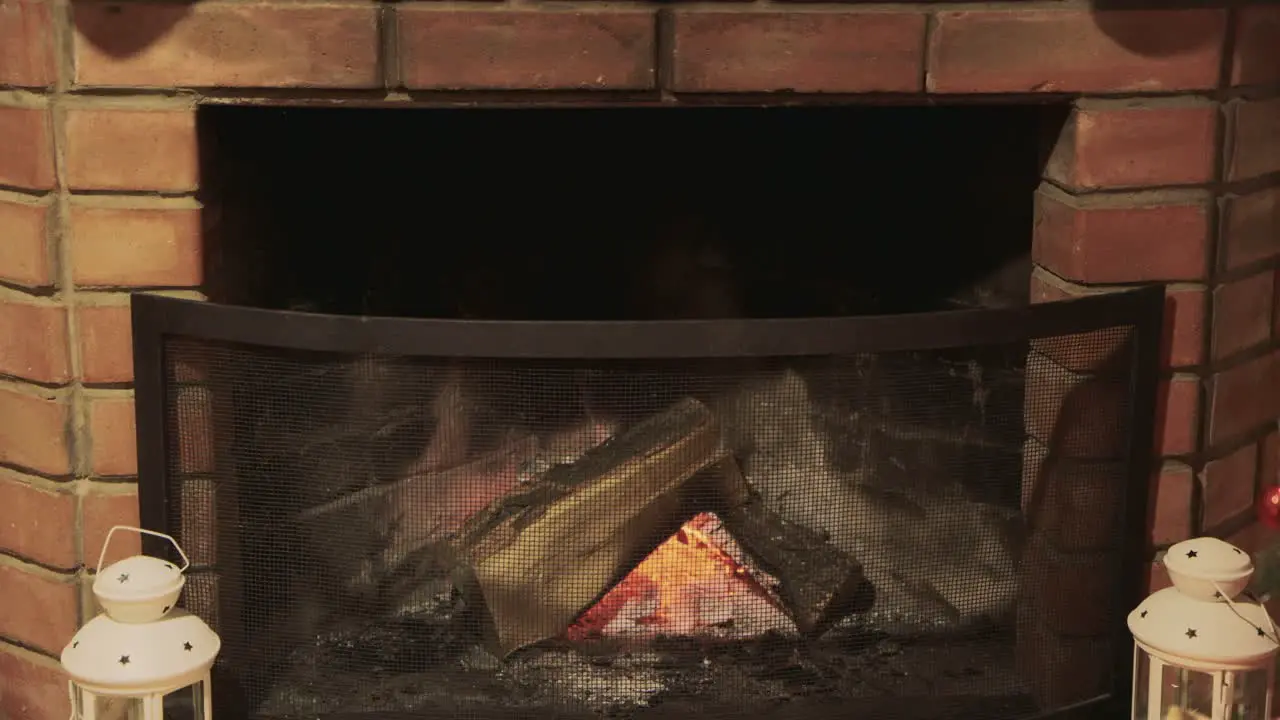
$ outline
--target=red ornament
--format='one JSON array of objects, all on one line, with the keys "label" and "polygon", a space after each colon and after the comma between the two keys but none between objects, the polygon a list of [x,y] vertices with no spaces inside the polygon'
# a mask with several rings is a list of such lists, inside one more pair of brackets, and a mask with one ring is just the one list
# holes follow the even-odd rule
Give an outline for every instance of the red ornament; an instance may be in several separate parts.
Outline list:
[{"label": "red ornament", "polygon": [[1273,485],[1264,488],[1257,504],[1257,514],[1260,521],[1272,529],[1280,529],[1280,485]]}]

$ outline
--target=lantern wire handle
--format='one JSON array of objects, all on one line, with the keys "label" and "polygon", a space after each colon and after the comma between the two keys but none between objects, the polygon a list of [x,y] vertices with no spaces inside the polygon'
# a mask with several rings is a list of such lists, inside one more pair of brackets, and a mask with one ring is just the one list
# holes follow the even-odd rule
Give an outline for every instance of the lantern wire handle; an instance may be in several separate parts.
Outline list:
[{"label": "lantern wire handle", "polygon": [[1266,615],[1270,629],[1269,633],[1246,618],[1236,606],[1233,600],[1216,582],[1210,581],[1212,585],[1221,596],[1232,611],[1242,620],[1260,632],[1267,633],[1267,638],[1278,645],[1280,645],[1280,639],[1277,638],[1277,629],[1274,621],[1268,612]]},{"label": "lantern wire handle", "polygon": [[103,545],[97,567],[99,571],[103,568],[103,564],[113,535],[118,530],[130,530],[138,533],[152,536],[166,540],[175,548],[182,559],[183,564],[178,572],[184,572],[190,565],[190,561],[175,539],[169,535],[162,533],[132,526],[116,525],[111,528],[108,533]]}]

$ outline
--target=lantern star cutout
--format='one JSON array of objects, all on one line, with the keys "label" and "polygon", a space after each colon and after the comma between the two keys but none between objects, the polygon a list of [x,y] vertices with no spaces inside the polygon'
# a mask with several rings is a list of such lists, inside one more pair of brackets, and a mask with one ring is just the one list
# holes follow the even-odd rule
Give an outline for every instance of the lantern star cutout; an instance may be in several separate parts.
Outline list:
[{"label": "lantern star cutout", "polygon": [[1191,550],[1186,553],[1186,557],[1189,558],[1195,558],[1198,556],[1198,552],[1195,550]]},{"label": "lantern star cutout", "polygon": [[118,582],[123,584],[129,581],[129,573],[122,573],[118,578]]},{"label": "lantern star cutout", "polygon": [[1142,618],[1146,618],[1148,614],[1149,611],[1144,609],[1140,613],[1140,617]]},{"label": "lantern star cutout", "polygon": [[1257,636],[1261,637],[1265,637],[1265,633],[1263,629],[1259,627],[1260,628],[1256,628]]},{"label": "lantern star cutout", "polygon": [[130,655],[122,655],[118,661],[122,666],[130,664]]},{"label": "lantern star cutout", "polygon": [[189,642],[184,642],[183,647],[184,651],[190,651],[193,649],[193,645]]},{"label": "lantern star cutout", "polygon": [[1185,634],[1188,639],[1193,639],[1198,637],[1198,632],[1194,629],[1189,628]]},{"label": "lantern star cutout", "polygon": [[72,643],[72,648],[78,648],[79,642],[78,640]]}]

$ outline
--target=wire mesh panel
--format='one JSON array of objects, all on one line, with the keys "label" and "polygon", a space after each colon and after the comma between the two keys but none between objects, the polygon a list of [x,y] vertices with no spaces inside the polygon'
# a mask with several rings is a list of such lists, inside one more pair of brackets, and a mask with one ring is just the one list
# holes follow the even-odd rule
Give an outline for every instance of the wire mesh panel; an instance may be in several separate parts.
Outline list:
[{"label": "wire mesh panel", "polygon": [[1128,543],[1126,495],[1134,477],[1134,418],[1148,412],[1134,372],[1143,334],[1123,325],[945,349],[707,358],[491,358],[303,350],[178,334],[163,334],[159,404],[163,406],[163,473],[144,480],[144,497],[162,498],[162,524],[176,531],[197,564],[185,601],[224,637],[222,710],[254,717],[311,717],[358,712],[492,718],[556,715],[628,717],[696,712],[710,716],[868,713],[872,717],[1024,718],[1112,692],[1126,599],[1117,589]]}]

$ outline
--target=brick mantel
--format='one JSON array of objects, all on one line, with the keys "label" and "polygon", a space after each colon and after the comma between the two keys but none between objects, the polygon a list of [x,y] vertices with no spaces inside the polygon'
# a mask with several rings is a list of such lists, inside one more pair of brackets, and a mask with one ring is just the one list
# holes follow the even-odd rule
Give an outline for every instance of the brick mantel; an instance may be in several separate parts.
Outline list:
[{"label": "brick mantel", "polygon": [[0,713],[7,717],[60,720],[68,715],[66,687],[53,658],[89,609],[81,590],[107,526],[137,520],[127,293],[137,288],[196,296],[202,289],[202,232],[195,110],[202,103],[303,103],[401,106],[488,102],[630,104],[737,102],[1002,102],[1070,99],[1075,108],[1049,159],[1035,203],[1033,296],[1045,301],[1147,283],[1165,283],[1170,308],[1161,399],[1151,532],[1153,548],[1202,532],[1226,535],[1248,547],[1258,539],[1249,511],[1257,483],[1279,483],[1280,330],[1280,7],[1262,0],[1212,8],[1096,11],[1083,2],[887,3],[874,5],[723,0],[715,3],[500,0],[449,3],[349,1],[67,2],[63,0],[0,0],[0,509],[0,679]]}]

